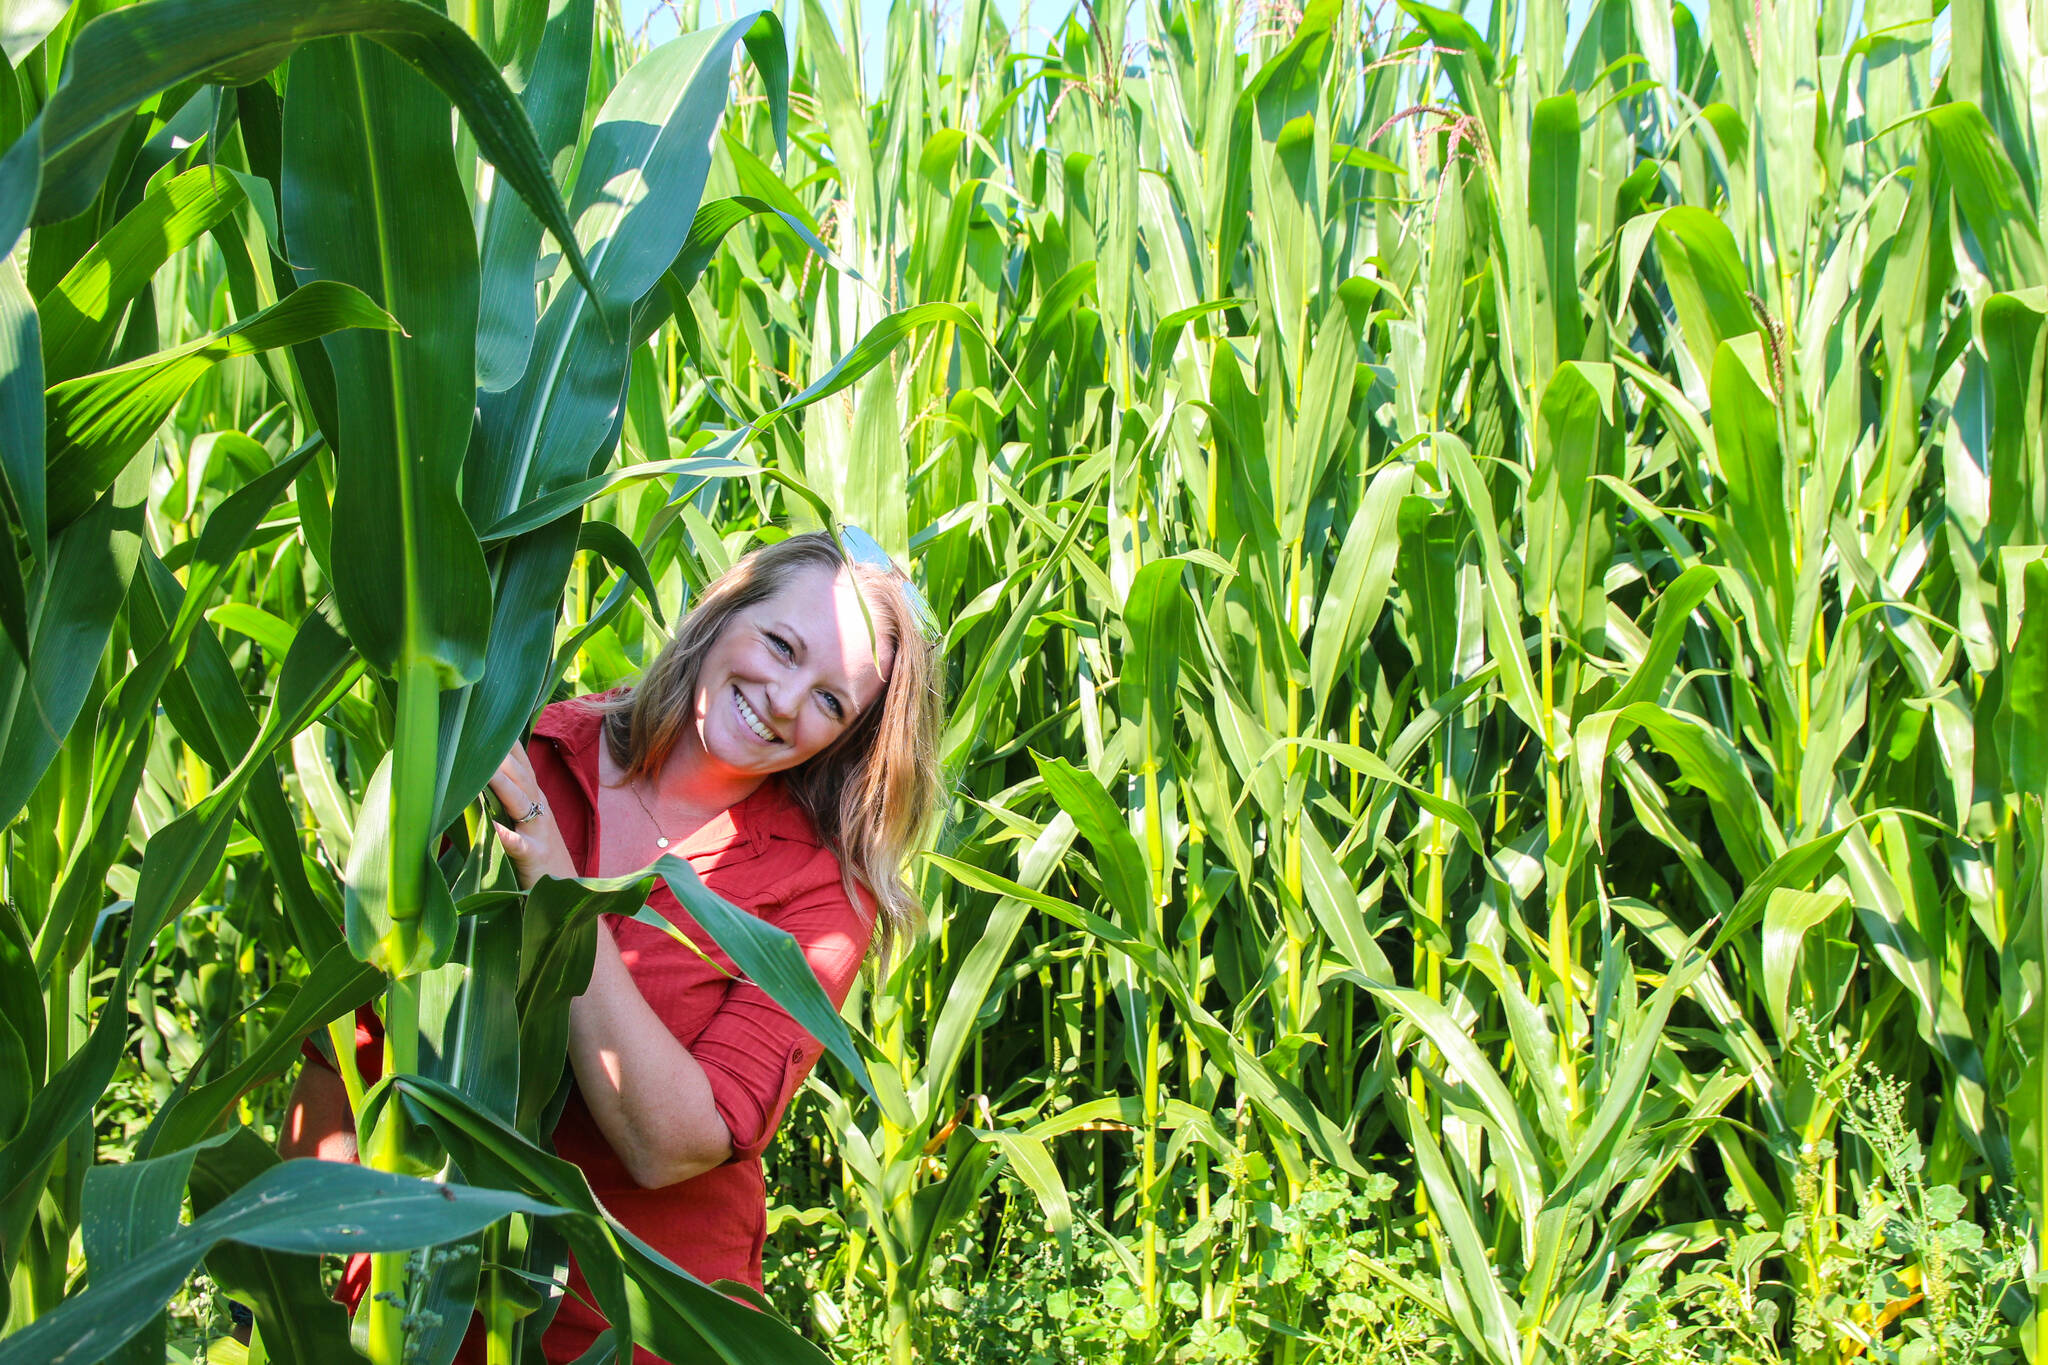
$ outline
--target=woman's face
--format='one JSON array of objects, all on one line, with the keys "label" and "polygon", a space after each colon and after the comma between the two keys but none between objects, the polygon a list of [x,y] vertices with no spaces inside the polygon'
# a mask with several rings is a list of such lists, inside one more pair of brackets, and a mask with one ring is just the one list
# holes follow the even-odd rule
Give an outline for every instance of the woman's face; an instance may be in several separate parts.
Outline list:
[{"label": "woman's face", "polygon": [[817,567],[796,575],[776,594],[735,612],[704,658],[698,676],[696,740],[706,761],[729,775],[765,775],[797,766],[832,743],[869,707],[880,704],[892,658],[885,641],[873,641],[856,585],[847,571]]}]

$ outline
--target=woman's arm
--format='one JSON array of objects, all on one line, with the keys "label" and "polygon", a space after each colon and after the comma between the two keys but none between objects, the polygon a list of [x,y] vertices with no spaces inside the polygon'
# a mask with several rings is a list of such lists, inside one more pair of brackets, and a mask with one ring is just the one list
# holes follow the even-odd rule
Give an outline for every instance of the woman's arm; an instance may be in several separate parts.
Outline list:
[{"label": "woman's arm", "polygon": [[599,922],[595,963],[589,989],[572,1003],[569,1055],[581,1094],[599,1128],[635,1182],[644,1188],[656,1188],[691,1178],[723,1163],[733,1155],[731,1138],[703,1068],[673,1036],[633,982],[608,927]]},{"label": "woman's arm", "polygon": [[[732,1154],[732,1143],[702,1068],[669,1030],[634,984],[609,930],[600,921],[590,986],[572,1003],[569,1054],[581,1095],[603,1135],[635,1182],[648,1189],[673,1184],[723,1164]],[[514,748],[490,783],[508,813],[540,808],[530,820],[497,823],[497,833],[524,887],[544,876],[568,879],[578,874],[524,748]]]},{"label": "woman's arm", "polygon": [[310,1064],[303,1066],[288,1101],[277,1144],[279,1154],[286,1158],[307,1157],[352,1163],[358,1159],[355,1122],[341,1077],[324,1066]]}]

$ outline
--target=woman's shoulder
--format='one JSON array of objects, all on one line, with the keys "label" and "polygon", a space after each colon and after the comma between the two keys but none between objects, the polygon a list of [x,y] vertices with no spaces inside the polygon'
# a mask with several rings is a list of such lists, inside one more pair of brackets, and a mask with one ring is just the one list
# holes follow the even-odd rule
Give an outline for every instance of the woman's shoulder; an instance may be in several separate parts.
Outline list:
[{"label": "woman's shoulder", "polygon": [[593,742],[601,733],[611,709],[609,704],[622,695],[625,689],[615,688],[604,692],[579,695],[551,703],[543,708],[533,720],[534,737],[550,739],[571,748],[580,748]]},{"label": "woman's shoulder", "polygon": [[800,873],[822,876],[822,869],[831,868],[836,877],[837,861],[803,806],[794,798],[781,778],[774,777],[765,782],[731,811],[744,837],[774,866],[777,880]]},{"label": "woman's shoulder", "polygon": [[[767,865],[768,884],[762,888],[770,899],[783,902],[810,896],[826,887],[843,887],[841,860],[821,836],[811,818],[780,778],[767,781],[734,812],[740,816],[748,837],[756,843]],[[847,912],[865,917],[870,908],[847,900]]]}]

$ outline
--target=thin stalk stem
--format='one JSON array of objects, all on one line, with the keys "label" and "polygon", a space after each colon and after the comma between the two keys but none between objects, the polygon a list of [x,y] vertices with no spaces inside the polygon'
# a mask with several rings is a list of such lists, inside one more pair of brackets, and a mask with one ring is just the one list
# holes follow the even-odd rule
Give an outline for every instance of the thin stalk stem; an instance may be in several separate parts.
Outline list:
[{"label": "thin stalk stem", "polygon": [[[388,902],[392,925],[385,949],[390,963],[407,964],[414,960],[425,900],[425,876],[434,875],[428,860],[436,780],[440,688],[430,666],[420,659],[400,663],[391,771]],[[402,1252],[373,1255],[368,1326],[370,1358],[377,1365],[402,1365],[405,1352],[406,1257]],[[420,994],[418,977],[403,975],[392,978],[386,990],[384,1074],[388,1077],[418,1071]],[[395,1174],[406,1169],[404,1117],[395,1106],[386,1108],[373,1130],[367,1165]]]},{"label": "thin stalk stem", "polygon": [[[1558,1036],[1561,1055],[1556,1059],[1565,1081],[1568,1111],[1575,1116],[1581,1111],[1576,1057],[1573,1052],[1576,1008],[1575,954],[1568,877],[1560,877],[1552,900],[1549,945],[1552,969],[1559,981],[1562,1006]],[[1555,712],[1555,648],[1553,607],[1547,601],[1540,616],[1541,694],[1544,753],[1547,837],[1553,850],[1564,836],[1564,799]]]},{"label": "thin stalk stem", "polygon": [[[374,1365],[402,1365],[405,1356],[406,1252],[388,1252],[372,1255],[368,1322],[369,1356]],[[385,1076],[414,1072],[418,1067],[419,1013],[419,979],[415,977],[393,979],[387,987],[385,1025]],[[398,1173],[405,1169],[404,1119],[396,1104],[386,1106],[371,1134],[367,1164],[377,1170]]]},{"label": "thin stalk stem", "polygon": [[478,1304],[485,1325],[486,1365],[513,1365],[513,1338],[517,1320],[514,1300],[505,1290],[505,1272],[497,1268],[506,1260],[510,1230],[506,1223],[501,1222],[485,1230],[482,1240],[482,1247],[486,1268]]},{"label": "thin stalk stem", "polygon": [[[2048,1266],[2048,1185],[2037,1178],[2034,1210],[2035,1254],[2034,1304],[2032,1326],[2035,1338],[2034,1361],[2048,1360],[2048,1278],[2039,1273]],[[2036,856],[2035,923],[2039,937],[2036,948],[2040,961],[2048,962],[2048,857]],[[2035,806],[2037,838],[2041,848],[2048,851],[2048,800],[2038,795],[2020,798],[2009,805],[2005,826],[2016,825],[2019,809],[2029,802]],[[2032,1124],[2035,1134],[2048,1134],[2048,1085],[2034,1086]],[[2048,1011],[2037,1007],[2033,1047],[2036,1058],[2048,1057]]]}]

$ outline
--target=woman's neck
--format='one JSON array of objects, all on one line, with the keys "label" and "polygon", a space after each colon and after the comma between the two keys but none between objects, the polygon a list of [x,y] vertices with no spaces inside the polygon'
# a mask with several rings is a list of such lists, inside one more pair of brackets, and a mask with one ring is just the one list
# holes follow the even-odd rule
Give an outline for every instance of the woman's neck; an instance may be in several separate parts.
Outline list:
[{"label": "woman's neck", "polygon": [[657,807],[665,816],[701,823],[736,805],[755,792],[767,780],[765,775],[723,771],[711,763],[694,736],[686,734],[674,747],[660,770],[650,780]]}]

